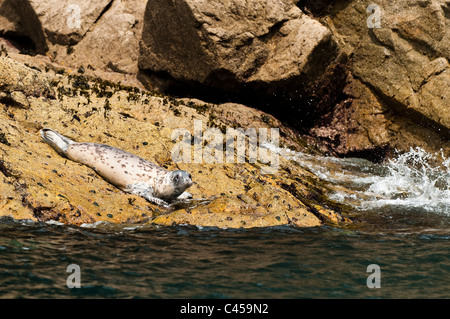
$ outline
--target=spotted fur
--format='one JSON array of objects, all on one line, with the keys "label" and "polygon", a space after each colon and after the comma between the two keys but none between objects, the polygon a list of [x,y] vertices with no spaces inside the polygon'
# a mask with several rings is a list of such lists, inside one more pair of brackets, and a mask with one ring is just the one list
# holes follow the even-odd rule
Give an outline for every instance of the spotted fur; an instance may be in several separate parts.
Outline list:
[{"label": "spotted fur", "polygon": [[46,142],[60,154],[71,160],[84,164],[93,169],[101,176],[109,182],[126,192],[141,196],[153,203],[164,206],[176,199],[188,198],[193,197],[188,193],[184,191],[193,185],[190,173],[181,170],[173,171],[169,171],[155,164],[140,157],[120,149],[105,144],[89,143],[77,143],[51,129],[42,129],[40,132],[43,139]]}]

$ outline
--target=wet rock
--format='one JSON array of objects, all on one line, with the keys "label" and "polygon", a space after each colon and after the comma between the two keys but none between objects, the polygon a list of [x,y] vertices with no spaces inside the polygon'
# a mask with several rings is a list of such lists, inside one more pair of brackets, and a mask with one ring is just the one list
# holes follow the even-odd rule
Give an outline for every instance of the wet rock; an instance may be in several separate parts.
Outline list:
[{"label": "wet rock", "polygon": [[[167,215],[158,216],[153,222],[164,225],[185,224],[204,226],[213,226],[223,228],[242,228],[263,227],[292,224],[301,227],[309,227],[321,225],[321,221],[316,216],[310,212],[300,203],[285,212],[288,208],[288,203],[284,206],[274,206],[278,210],[275,212],[271,211],[255,202],[252,204],[245,204],[241,202],[235,197],[222,197],[205,206],[196,207],[192,209],[183,209]],[[288,198],[291,202],[293,198]]]},{"label": "wet rock", "polygon": [[324,152],[341,156],[363,157],[372,161],[381,161],[393,155],[396,151],[408,151],[413,146],[419,146],[431,153],[438,152],[442,149],[446,153],[450,153],[450,145],[446,136],[443,132],[434,130],[425,120],[419,124],[406,114],[398,113],[380,100],[380,98],[359,80],[349,76],[344,91],[346,98],[335,106],[335,108],[324,114],[317,120],[315,126],[308,131],[315,139],[309,139],[310,143],[315,145]]}]

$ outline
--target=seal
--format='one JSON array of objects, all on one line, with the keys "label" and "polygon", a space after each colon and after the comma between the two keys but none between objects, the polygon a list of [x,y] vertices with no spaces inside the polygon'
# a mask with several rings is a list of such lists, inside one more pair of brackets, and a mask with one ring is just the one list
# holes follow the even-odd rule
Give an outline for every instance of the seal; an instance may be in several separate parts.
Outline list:
[{"label": "seal", "polygon": [[44,141],[50,145],[57,153],[73,161],[81,163],[93,169],[106,180],[125,192],[141,196],[150,202],[162,206],[169,207],[168,203],[178,199],[183,199],[192,198],[191,194],[184,191],[188,188],[193,185],[190,173],[181,170],[169,171],[157,165],[138,156],[125,151],[105,144],[89,143],[78,143],[68,138],[49,128],[42,128],[40,133]]}]

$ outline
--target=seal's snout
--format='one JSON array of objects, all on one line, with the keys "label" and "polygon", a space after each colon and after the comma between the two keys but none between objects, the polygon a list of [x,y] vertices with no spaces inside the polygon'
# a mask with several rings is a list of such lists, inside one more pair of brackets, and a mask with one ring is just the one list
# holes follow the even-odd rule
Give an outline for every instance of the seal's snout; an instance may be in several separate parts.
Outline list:
[{"label": "seal's snout", "polygon": [[185,182],[188,186],[189,187],[193,185],[194,184],[191,178],[191,177],[190,173],[187,178],[186,177]]},{"label": "seal's snout", "polygon": [[184,184],[188,187],[192,186],[193,184],[193,183],[192,179],[191,174],[190,174],[186,172],[185,176],[184,177]]}]

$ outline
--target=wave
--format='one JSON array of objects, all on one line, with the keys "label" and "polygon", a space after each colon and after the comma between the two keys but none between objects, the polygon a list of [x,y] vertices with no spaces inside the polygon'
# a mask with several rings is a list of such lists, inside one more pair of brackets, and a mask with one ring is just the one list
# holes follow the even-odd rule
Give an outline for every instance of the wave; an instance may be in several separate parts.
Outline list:
[{"label": "wave", "polygon": [[401,153],[397,152],[395,157],[382,164],[375,164],[367,160],[356,158],[342,158],[311,155],[265,144],[265,147],[285,158],[296,162],[301,166],[310,171],[327,183],[331,191],[329,195],[330,199],[350,205],[360,210],[366,210],[390,206],[395,206],[409,208],[419,208],[428,211],[442,212],[450,215],[450,158],[446,158],[443,153],[429,153],[419,147],[411,148],[409,152]]}]

